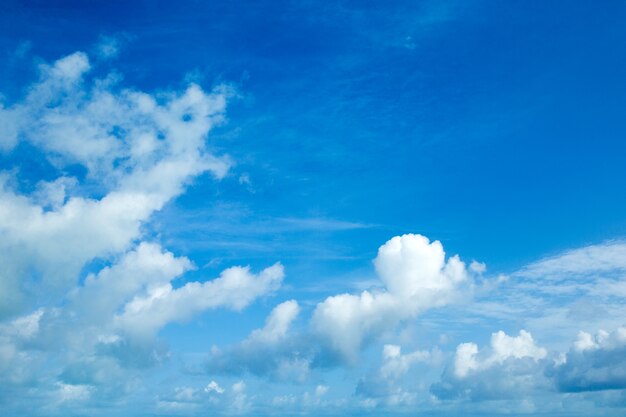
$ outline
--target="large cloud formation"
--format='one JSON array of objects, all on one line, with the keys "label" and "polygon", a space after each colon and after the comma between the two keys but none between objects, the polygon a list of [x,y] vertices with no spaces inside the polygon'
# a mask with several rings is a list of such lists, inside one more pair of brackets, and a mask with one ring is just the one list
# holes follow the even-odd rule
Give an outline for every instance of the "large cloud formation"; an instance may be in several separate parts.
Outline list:
[{"label": "large cloud formation", "polygon": [[[430,308],[443,306],[461,297],[461,289],[471,289],[473,271],[467,269],[457,255],[446,259],[441,242],[431,242],[424,236],[411,234],[392,238],[380,247],[374,263],[377,273],[387,289],[376,291],[364,291],[360,294],[341,294],[328,297],[316,305],[306,329],[298,331],[289,330],[297,309],[288,307],[293,301],[281,304],[268,317],[266,327],[255,331],[244,341],[225,349],[213,349],[207,363],[207,371],[239,375],[249,372],[261,376],[269,376],[273,379],[302,381],[312,369],[347,364],[355,364],[364,345],[375,340],[385,332],[393,331],[398,324]],[[389,364],[383,373],[386,379],[388,373],[394,374],[410,365],[420,355],[393,355],[396,345],[388,345]],[[270,334],[268,329],[278,327],[274,323],[281,323],[281,332],[270,338],[260,336]],[[284,315],[289,310],[294,315]]]},{"label": "large cloud formation", "polygon": [[194,267],[190,259],[176,256],[150,240],[146,225],[153,213],[184,192],[191,179],[207,172],[217,179],[225,177],[231,164],[227,156],[216,155],[209,150],[208,135],[212,128],[223,121],[229,92],[223,85],[209,92],[194,83],[179,91],[165,91],[153,94],[123,87],[118,73],[100,74],[84,52],[76,52],[52,63],[39,65],[39,77],[17,102],[0,104],[0,150],[8,161],[34,161],[41,169],[31,174],[20,165],[0,173],[0,320],[0,392],[16,397],[29,386],[41,384],[44,402],[59,405],[101,395],[115,385],[124,393],[123,385],[133,379],[124,369],[150,364],[161,357],[154,338],[162,327],[173,321],[187,320],[203,310],[222,307],[240,311],[256,299],[277,289],[285,275],[278,263],[256,274],[247,267],[230,267],[216,279],[179,286],[173,282]]}]

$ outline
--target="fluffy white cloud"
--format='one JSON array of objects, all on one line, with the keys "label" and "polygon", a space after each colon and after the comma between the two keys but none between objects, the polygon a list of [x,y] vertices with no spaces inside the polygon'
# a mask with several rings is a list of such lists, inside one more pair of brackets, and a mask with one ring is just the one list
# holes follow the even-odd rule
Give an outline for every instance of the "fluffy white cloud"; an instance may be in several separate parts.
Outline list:
[{"label": "fluffy white cloud", "polygon": [[433,355],[430,351],[423,351],[419,350],[405,354],[402,354],[400,345],[395,345],[388,344],[383,346],[383,363],[380,370],[381,375],[385,378],[398,378],[407,373],[411,366],[417,363],[430,361]]},{"label": "fluffy white cloud", "polygon": [[364,290],[360,295],[344,294],[329,297],[317,306],[311,321],[313,332],[319,335],[332,350],[337,352],[343,359],[354,363],[361,346],[365,338],[371,338],[393,327],[403,316],[393,297],[387,293],[372,293]]},{"label": "fluffy white cloud", "polygon": [[101,79],[90,79],[86,76],[92,67],[86,54],[78,52],[41,67],[41,79],[29,88],[28,93],[22,101],[2,110],[14,137],[3,134],[5,143],[17,144],[18,137],[48,152],[47,156],[56,166],[78,163],[86,167],[90,173],[109,184],[113,184],[131,170],[142,175],[142,169],[157,167],[161,161],[192,163],[186,167],[178,166],[183,171],[210,170],[222,176],[226,167],[205,151],[204,144],[207,132],[223,118],[226,102],[225,89],[208,94],[192,83],[183,93],[168,92],[161,95],[154,95],[134,90],[116,88],[117,77],[111,76]]},{"label": "fluffy white cloud", "polygon": [[192,268],[191,262],[185,257],[177,258],[171,253],[162,250],[159,245],[153,243],[141,242],[137,248],[125,254],[116,264],[104,268],[97,273],[88,275],[83,285],[72,292],[70,299],[72,300],[71,307],[92,324],[98,324],[99,320],[110,320],[116,312],[138,294],[149,292],[154,288],[165,285],[188,270]]},{"label": "fluffy white cloud", "polygon": [[[48,180],[39,182],[36,192],[29,194],[22,191],[15,171],[0,174],[0,262],[5,266],[0,274],[0,316],[14,313],[24,306],[24,288],[32,290],[35,286],[23,285],[35,274],[38,280],[37,288],[61,293],[74,285],[83,266],[94,258],[107,257],[123,252],[142,234],[141,227],[156,210],[181,193],[191,178],[209,170],[218,178],[225,175],[229,166],[228,158],[220,158],[207,151],[206,142],[208,131],[223,119],[227,93],[223,88],[209,94],[193,83],[184,92],[168,92],[156,95],[117,87],[115,76],[98,79],[86,77],[92,67],[86,54],[77,52],[48,65],[42,65],[40,79],[29,88],[25,97],[12,105],[0,107],[0,140],[6,153],[20,141],[26,142],[42,153],[32,158],[46,158],[51,165]],[[86,169],[85,179],[64,175],[64,169],[77,163]]]},{"label": "fluffy white cloud", "polygon": [[451,302],[460,295],[459,289],[471,285],[469,272],[457,255],[446,260],[445,253],[439,241],[430,242],[425,236],[408,234],[395,237],[380,247],[374,263],[378,274],[387,290],[375,292],[363,291],[360,295],[344,294],[329,297],[317,305],[311,323],[314,332],[320,336],[345,360],[354,362],[362,344],[388,330],[392,329],[401,321],[415,316],[420,312],[430,308],[442,306]]},{"label": "fluffy white cloud", "polygon": [[479,350],[475,343],[462,343],[457,346],[456,352],[452,365],[443,373],[441,382],[434,384],[431,388],[432,393],[442,399],[446,399],[462,397],[477,401],[520,397],[532,390],[545,389],[549,388],[549,383],[544,374],[548,352],[545,348],[537,346],[531,334],[525,330],[521,330],[518,336],[510,336],[501,331],[492,334],[489,348]]},{"label": "fluffy white cloud", "polygon": [[[117,326],[132,335],[142,337],[150,337],[160,328],[170,322],[187,320],[195,314],[211,308],[224,307],[236,310],[241,310],[257,298],[276,290],[280,285],[284,276],[284,271],[282,265],[278,263],[263,270],[257,275],[251,273],[249,267],[232,267],[222,272],[219,278],[202,283],[198,282],[190,282],[181,287],[176,289],[169,283],[151,288],[145,296],[136,296],[125,306],[124,310],[115,320]],[[262,337],[276,337],[281,330],[280,326],[285,324],[272,322],[273,328],[266,330]],[[273,319],[280,322],[283,317],[278,317]]]},{"label": "fluffy white cloud", "polygon": [[536,346],[531,334],[525,330],[521,330],[518,336],[515,337],[506,335],[502,330],[492,334],[491,339],[491,350],[489,355],[482,359],[478,359],[478,348],[476,344],[472,343],[462,343],[457,348],[454,364],[454,374],[459,378],[465,378],[472,372],[486,369],[495,365],[501,364],[506,360],[510,358],[530,358],[536,361],[545,358],[547,354],[546,349]]},{"label": "fluffy white cloud", "polygon": [[224,389],[221,387],[219,385],[216,381],[212,381],[205,387],[204,391],[208,393],[213,392],[217,393],[218,394],[222,394],[224,393]]},{"label": "fluffy white cloud", "polygon": [[[173,255],[156,244],[143,241],[151,233],[146,227],[153,213],[184,192],[187,185],[197,176],[208,172],[218,179],[227,174],[230,164],[228,157],[215,155],[209,151],[208,133],[223,120],[229,90],[222,86],[209,93],[193,83],[181,91],[164,91],[154,94],[121,87],[121,77],[114,72],[101,77],[87,55],[80,51],[40,67],[40,76],[15,103],[0,103],[0,153],[18,152],[17,160],[30,159],[43,169],[34,175],[19,165],[0,173],[0,324],[0,407],[34,390],[51,413],[89,399],[90,404],[115,402],[130,392],[140,368],[168,356],[156,338],[160,328],[172,321],[186,320],[207,309],[222,307],[238,310],[279,288],[285,272],[278,263],[254,275],[248,267],[229,267],[217,279],[175,286],[175,280],[194,267],[189,259]],[[279,310],[262,338],[280,338],[294,309]],[[177,392],[179,399],[190,398],[189,390]],[[114,51],[110,48],[102,53],[110,56]],[[216,385],[211,392],[216,393],[223,389]]]},{"label": "fluffy white cloud", "polygon": [[298,304],[295,300],[291,300],[282,303],[273,309],[266,321],[265,326],[261,329],[256,330],[250,335],[249,342],[254,343],[273,344],[277,343],[286,337],[287,333],[291,324],[298,314],[300,309]]},{"label": "fluffy white cloud", "polygon": [[430,242],[425,236],[410,234],[398,236],[391,239],[379,248],[377,257],[374,261],[377,272],[390,294],[399,299],[405,298],[419,304],[422,309],[447,303],[457,286],[468,278],[465,264],[455,255],[446,260],[443,247],[439,241]]}]

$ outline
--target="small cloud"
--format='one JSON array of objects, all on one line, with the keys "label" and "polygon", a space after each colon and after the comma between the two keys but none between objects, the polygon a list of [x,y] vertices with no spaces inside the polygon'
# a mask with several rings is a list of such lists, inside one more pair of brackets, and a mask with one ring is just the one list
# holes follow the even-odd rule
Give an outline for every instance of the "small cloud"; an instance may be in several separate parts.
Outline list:
[{"label": "small cloud", "polygon": [[470,264],[469,269],[478,274],[483,274],[486,270],[486,264],[484,263],[473,260]]},{"label": "small cloud", "polygon": [[205,388],[204,390],[207,394],[208,393],[214,392],[218,394],[223,394],[225,391],[217,382],[212,380]]},{"label": "small cloud", "polygon": [[97,52],[98,56],[102,59],[111,59],[115,58],[119,55],[120,49],[120,38],[112,36],[101,36],[99,41],[97,45]]},{"label": "small cloud", "polygon": [[244,174],[241,174],[238,180],[239,184],[246,185],[250,185],[251,183],[249,175],[246,173],[242,173]]},{"label": "small cloud", "polygon": [[315,390],[315,395],[318,397],[320,397],[324,395],[328,392],[329,388],[328,386],[322,385],[318,385]]},{"label": "small cloud", "polygon": [[30,41],[23,41],[19,43],[14,52],[14,57],[18,59],[21,59],[25,57],[29,54],[32,49],[32,42]]}]

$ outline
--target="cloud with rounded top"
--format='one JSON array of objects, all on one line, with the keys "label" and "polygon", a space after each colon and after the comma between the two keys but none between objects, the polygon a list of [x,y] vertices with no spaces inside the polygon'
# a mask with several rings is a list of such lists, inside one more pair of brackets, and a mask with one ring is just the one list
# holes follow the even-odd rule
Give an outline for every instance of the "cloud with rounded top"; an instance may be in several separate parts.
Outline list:
[{"label": "cloud with rounded top", "polygon": [[324,342],[344,360],[355,362],[361,346],[387,331],[394,329],[401,321],[412,318],[425,310],[446,305],[461,297],[461,289],[471,288],[473,271],[469,271],[457,255],[447,258],[440,241],[431,242],[424,236],[413,233],[394,237],[380,247],[374,263],[377,272],[386,289],[379,291],[364,291],[360,294],[342,294],[331,296],[316,306],[311,322],[312,329]]}]

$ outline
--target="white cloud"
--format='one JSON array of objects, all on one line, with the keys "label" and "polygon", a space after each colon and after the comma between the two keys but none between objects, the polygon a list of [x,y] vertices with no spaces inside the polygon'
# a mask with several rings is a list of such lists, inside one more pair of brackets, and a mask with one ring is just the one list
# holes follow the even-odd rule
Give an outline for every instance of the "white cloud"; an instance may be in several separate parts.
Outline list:
[{"label": "white cloud", "polygon": [[104,268],[97,273],[88,275],[82,287],[77,288],[71,295],[71,307],[92,324],[99,324],[100,319],[111,321],[116,312],[138,294],[151,292],[155,288],[165,285],[193,267],[191,263],[186,257],[177,258],[171,252],[163,251],[158,244],[142,242],[137,248],[125,254],[116,264]]},{"label": "white cloud", "polygon": [[545,358],[547,353],[546,349],[536,346],[531,334],[524,330],[520,330],[519,336],[508,336],[502,331],[492,334],[491,341],[491,345],[493,353],[489,361],[500,363],[509,358],[521,358],[528,357],[537,360]]},{"label": "white cloud", "polygon": [[585,274],[592,274],[597,275],[603,273],[612,272],[617,270],[626,271],[626,243],[618,241],[596,245],[592,245],[567,251],[548,258],[542,259],[527,266],[521,270],[516,274],[522,276],[535,278],[556,280],[561,279],[575,279]]},{"label": "white cloud", "polygon": [[398,378],[407,373],[410,368],[416,363],[423,362],[428,362],[431,358],[431,352],[418,350],[407,354],[402,354],[400,345],[395,345],[388,344],[383,346],[383,363],[380,370],[381,375],[385,378]]},{"label": "white cloud", "polygon": [[458,284],[468,279],[464,263],[456,255],[451,257],[446,261],[443,247],[439,241],[430,242],[426,237],[420,235],[409,234],[401,236],[396,236],[379,248],[378,255],[374,261],[378,274],[391,295],[399,299],[408,299],[428,307],[446,303]]},{"label": "white cloud", "polygon": [[324,385],[317,385],[315,389],[315,396],[317,397],[321,397],[325,395],[328,392],[329,388],[328,386]]},{"label": "white cloud", "polygon": [[626,327],[620,327],[610,333],[600,329],[595,335],[584,332],[580,332],[576,340],[562,361],[556,364],[550,373],[555,379],[559,390],[567,392],[599,391],[617,389],[626,389]]},{"label": "white cloud", "polygon": [[[222,307],[239,310],[280,287],[284,274],[282,266],[278,263],[254,275],[248,267],[231,267],[216,279],[203,282],[189,282],[177,288],[173,281],[194,267],[191,261],[144,240],[151,234],[147,227],[153,213],[184,192],[188,184],[197,176],[208,172],[218,179],[225,176],[231,166],[228,157],[215,155],[208,149],[208,134],[215,125],[222,122],[229,92],[224,86],[208,93],[195,83],[180,91],[143,92],[120,86],[122,78],[114,73],[99,78],[98,69],[85,53],[78,52],[40,67],[40,78],[26,89],[24,97],[13,103],[0,103],[0,152],[11,153],[20,142],[30,151],[19,158],[30,158],[46,171],[41,175],[25,171],[21,165],[0,174],[0,320],[0,392],[20,397],[27,392],[38,392],[31,405],[52,412],[85,400],[89,403],[119,401],[132,390],[139,369],[167,357],[168,353],[156,338],[160,328],[172,321],[186,320],[207,309]],[[272,340],[286,331],[289,309],[278,313],[263,336]],[[198,398],[201,391],[180,387],[170,402],[173,406]],[[210,386],[214,395],[224,391],[220,386]],[[2,394],[0,400],[3,406],[11,399]],[[242,389],[234,398],[241,403]]]},{"label": "white cloud", "polygon": [[[275,291],[280,285],[284,276],[284,271],[282,265],[278,263],[265,269],[258,275],[251,273],[249,267],[232,267],[222,272],[219,278],[202,283],[198,282],[190,282],[181,287],[176,289],[169,283],[151,288],[146,296],[135,296],[125,307],[123,313],[116,317],[116,325],[131,335],[142,337],[150,337],[159,329],[168,323],[175,321],[183,321],[204,310],[221,307],[239,310],[244,308],[257,298]],[[280,322],[277,327],[269,330],[264,334],[268,337],[275,336],[275,332],[280,332]]]},{"label": "white cloud", "polygon": [[244,413],[250,409],[251,405],[248,399],[246,392],[246,385],[243,380],[233,384],[231,389],[233,394],[232,398],[231,407],[232,411],[238,414]]},{"label": "white cloud", "polygon": [[222,394],[226,391],[215,381],[211,381],[205,388],[204,391],[208,393],[214,392],[218,394]]},{"label": "white cloud", "polygon": [[492,334],[491,339],[491,352],[485,359],[478,359],[478,348],[476,344],[472,343],[462,343],[457,348],[454,365],[454,373],[459,378],[465,378],[471,373],[475,371],[483,370],[495,365],[501,364],[506,360],[510,358],[530,358],[536,361],[545,358],[547,354],[546,349],[536,346],[531,334],[525,330],[521,330],[518,336],[515,337],[506,335],[502,330]]},{"label": "white cloud", "polygon": [[362,344],[386,331],[393,329],[400,321],[416,316],[420,312],[430,308],[442,306],[451,302],[460,296],[459,289],[470,285],[470,277],[464,263],[456,255],[446,260],[442,244],[438,241],[430,242],[425,236],[408,234],[393,238],[379,248],[378,255],[374,261],[377,273],[386,287],[385,291],[375,292],[363,291],[360,295],[344,294],[329,297],[317,305],[311,323],[314,332],[324,339],[343,359],[354,362]]},{"label": "white cloud", "polygon": [[191,165],[178,167],[188,175],[196,171],[212,170],[218,175],[223,175],[224,166],[215,165],[214,157],[204,151],[204,142],[207,132],[223,119],[227,96],[223,87],[208,95],[198,85],[192,84],[182,93],[170,92],[157,96],[138,91],[118,88],[114,77],[93,80],[86,77],[91,68],[88,56],[80,51],[57,61],[52,65],[42,65],[40,81],[32,86],[23,101],[3,110],[15,116],[7,120],[19,137],[52,154],[47,156],[57,165],[79,163],[85,166],[92,175],[104,176],[103,180],[111,184],[129,171],[141,176],[147,168],[156,167],[161,162],[185,162]]},{"label": "white cloud", "polygon": [[475,401],[520,397],[533,390],[545,389],[549,384],[543,373],[548,353],[545,348],[537,346],[531,334],[525,330],[521,330],[518,336],[510,336],[501,331],[492,334],[489,348],[479,349],[475,343],[461,343],[457,347],[453,363],[443,374],[441,382],[432,385],[431,390],[437,397],[443,399],[465,397]]},{"label": "white cloud", "polygon": [[344,360],[355,362],[362,343],[366,337],[372,337],[394,327],[398,320],[402,317],[397,310],[399,306],[395,302],[394,298],[389,293],[371,293],[364,290],[360,295],[344,294],[329,297],[317,306],[311,321],[313,332],[319,335],[332,349],[340,354]]},{"label": "white cloud", "polygon": [[291,324],[298,314],[300,309],[298,303],[294,300],[290,300],[280,304],[273,309],[266,321],[265,326],[261,329],[253,331],[248,340],[248,343],[257,344],[255,343],[274,344],[284,339]]},{"label": "white cloud", "polygon": [[[426,350],[417,350],[403,354],[401,346],[392,344],[385,344],[382,349],[382,361],[378,369],[360,378],[356,388],[356,394],[366,400],[370,400],[372,408],[383,405],[393,407],[411,405],[416,402],[419,389],[416,385],[415,373],[409,372],[419,364],[431,366],[441,363],[442,353],[438,348],[434,348],[430,351]],[[424,372],[422,367],[420,373]]]},{"label": "white cloud", "polygon": [[466,377],[471,370],[479,369],[479,364],[475,357],[478,353],[478,346],[474,343],[462,343],[457,348],[454,363],[454,373],[457,377],[462,378]]},{"label": "white cloud", "polygon": [[91,394],[91,387],[84,385],[78,385],[58,383],[58,402],[66,402],[83,401],[88,400]]},{"label": "white cloud", "polygon": [[[155,95],[130,89],[117,88],[115,77],[99,79],[87,76],[93,69],[86,54],[77,52],[40,68],[40,79],[30,87],[22,101],[0,107],[0,141],[6,153],[20,141],[28,142],[42,153],[32,158],[47,158],[57,176],[39,183],[35,194],[21,192],[16,171],[0,174],[0,261],[5,267],[0,275],[0,315],[13,314],[24,306],[28,297],[20,288],[33,270],[41,276],[37,287],[60,294],[74,285],[83,266],[95,258],[106,258],[125,252],[142,234],[142,227],[152,214],[181,193],[192,178],[207,171],[221,179],[229,168],[228,159],[211,154],[206,147],[207,133],[223,119],[227,93],[224,88],[207,93],[193,83],[184,92],[166,92]],[[87,171],[86,179],[64,175],[64,168],[74,164],[82,165]]]},{"label": "white cloud", "polygon": [[509,274],[507,280],[489,276],[483,280],[484,284],[476,293],[476,302],[466,307],[464,311],[468,320],[480,321],[486,324],[493,320],[512,322],[516,326],[526,328],[554,349],[562,351],[568,349],[570,340],[577,334],[580,329],[615,328],[623,324],[623,318],[626,313],[626,286],[625,282],[626,272],[626,246],[623,241],[613,241],[570,250],[536,261]]},{"label": "white cloud", "polygon": [[120,42],[121,40],[119,36],[101,36],[98,44],[96,47],[98,55],[103,59],[111,59],[117,57],[120,51]]},{"label": "white cloud", "polygon": [[309,374],[313,353],[317,347],[313,345],[299,334],[295,335],[289,333],[292,324],[298,316],[300,308],[296,300],[289,300],[280,304],[273,309],[267,318],[264,327],[251,332],[247,338],[239,343],[222,351],[217,348],[213,349],[207,363],[207,371],[239,375],[248,372],[257,375],[270,377],[275,380],[283,381],[288,380],[302,382]]}]

